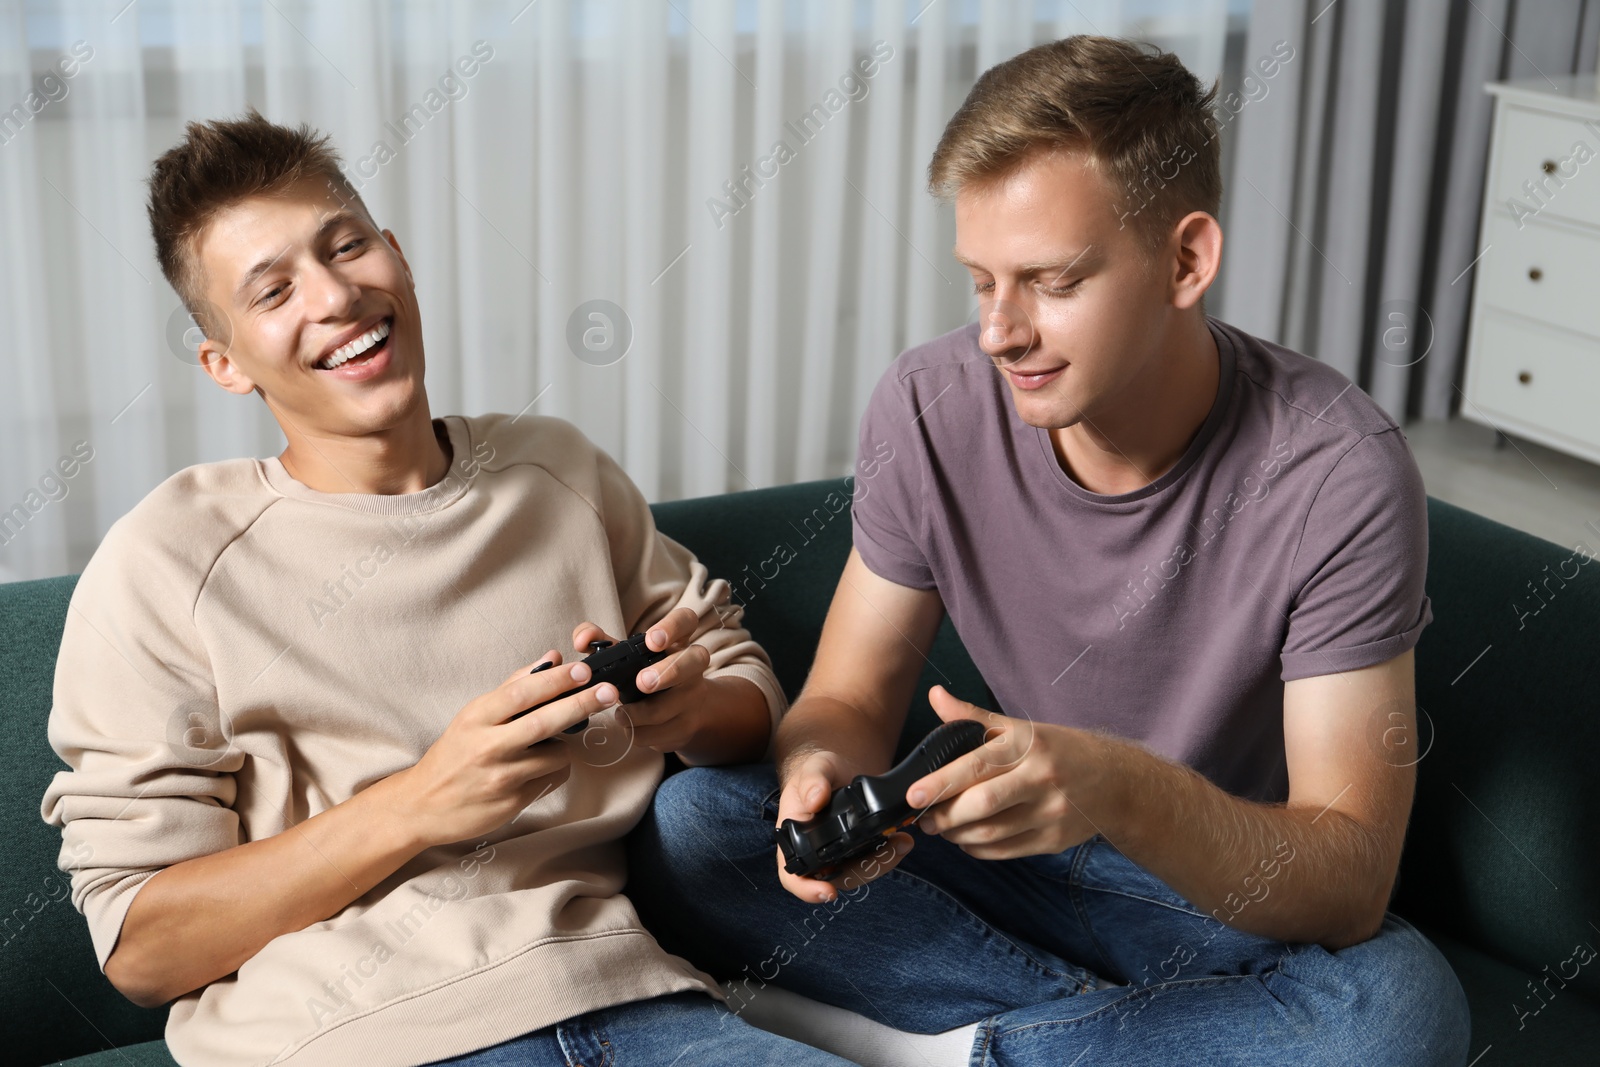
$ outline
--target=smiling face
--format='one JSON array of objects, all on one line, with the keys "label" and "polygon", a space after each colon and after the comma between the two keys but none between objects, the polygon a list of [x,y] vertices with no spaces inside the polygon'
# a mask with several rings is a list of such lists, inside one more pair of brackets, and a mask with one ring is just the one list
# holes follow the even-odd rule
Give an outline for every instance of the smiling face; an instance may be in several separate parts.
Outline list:
[{"label": "smiling face", "polygon": [[207,317],[220,321],[198,352],[207,372],[228,391],[243,394],[259,387],[278,420],[307,435],[361,436],[390,429],[404,422],[425,399],[420,317],[411,272],[392,234],[378,229],[359,204],[343,202],[321,178],[312,178],[291,186],[278,195],[249,197],[221,210],[203,230],[196,247],[205,298],[212,306]]},{"label": "smiling face", "polygon": [[1105,177],[1080,152],[1038,152],[1008,174],[959,191],[955,199],[956,258],[969,268],[979,300],[980,345],[1005,379],[1020,419],[1033,426],[1062,430],[1086,419],[1093,424],[1122,422],[1142,401],[1146,387],[1157,377],[1174,315],[1196,302],[1170,284],[1170,248],[1153,251],[1133,226],[1120,226],[1115,197]]}]

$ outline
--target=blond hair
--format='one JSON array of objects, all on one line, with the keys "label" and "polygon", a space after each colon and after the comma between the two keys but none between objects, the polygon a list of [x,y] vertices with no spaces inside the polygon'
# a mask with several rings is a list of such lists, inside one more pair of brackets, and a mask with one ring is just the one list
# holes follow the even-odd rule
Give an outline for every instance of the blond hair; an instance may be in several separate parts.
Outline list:
[{"label": "blond hair", "polygon": [[1218,86],[1205,89],[1174,55],[1142,43],[1082,34],[1034,47],[984,71],[944,130],[929,166],[929,189],[941,199],[952,200],[964,185],[980,185],[1008,175],[1038,153],[1057,149],[1085,153],[1115,188],[1113,208],[1124,226],[1131,225],[1153,246],[1160,246],[1180,217],[1197,210],[1217,215],[1221,199],[1220,146],[1215,135],[1221,127],[1212,111]]}]

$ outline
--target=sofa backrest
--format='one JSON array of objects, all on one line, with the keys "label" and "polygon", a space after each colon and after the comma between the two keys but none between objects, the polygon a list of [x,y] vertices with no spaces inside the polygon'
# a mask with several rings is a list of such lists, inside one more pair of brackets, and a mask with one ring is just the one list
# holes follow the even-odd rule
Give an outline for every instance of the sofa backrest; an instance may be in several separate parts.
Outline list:
[{"label": "sofa backrest", "polygon": [[6,845],[0,868],[0,1017],[6,1018],[6,1060],[28,1066],[162,1037],[167,1010],[143,1010],[122,997],[100,973],[86,924],[70,902],[68,878],[55,865],[61,846],[61,833],[41,820],[42,795],[55,774],[67,768],[48,745],[46,729],[52,698],[54,666],[76,575],[0,585],[0,757],[0,838]]},{"label": "sofa backrest", "polygon": [[[1599,569],[1560,547],[1431,499],[1428,587],[1435,614],[1417,649],[1421,736],[1418,791],[1394,910],[1528,970],[1557,969],[1580,939],[1599,946],[1600,862],[1589,843],[1600,811],[1600,783],[1591,767],[1600,747]],[[0,829],[8,849],[0,870],[0,1014],[13,1021],[7,1051],[11,1062],[34,1064],[161,1036],[166,1011],[141,1010],[122,998],[99,973],[85,925],[66,897],[66,879],[56,868],[60,834],[39,819],[40,800],[60,763],[45,739],[56,655],[75,576],[0,586]],[[746,623],[771,654],[780,680],[792,698],[801,687],[850,542],[849,485],[841,479],[654,506],[659,528],[697,553],[714,575],[728,577],[746,607]],[[978,705],[995,705],[947,620],[931,652],[900,746],[902,752],[936,723],[924,693],[936,681]],[[1600,979],[1591,967],[1569,985],[1600,997]]]},{"label": "sofa backrest", "polygon": [[[1593,844],[1600,819],[1600,780],[1594,764],[1600,755],[1600,564],[1581,552],[1524,533],[1430,498],[1428,590],[1436,619],[1424,631],[1416,652],[1421,757],[1417,790],[1394,911],[1537,974],[1560,972],[1580,942],[1600,950],[1600,857]],[[1593,998],[1600,997],[1600,965],[1583,968],[1569,985]],[[1594,552],[1596,527],[1573,531],[1574,542]]]},{"label": "sofa backrest", "polygon": [[[809,670],[823,621],[851,547],[851,483],[841,478],[655,505],[653,510],[659,530],[693,550],[714,576],[726,578],[734,587],[733,598],[745,605],[745,624],[768,651],[780,682],[791,699],[797,697]],[[960,698],[994,710],[994,701],[951,624],[945,619],[929,653],[898,748],[902,755],[939,722],[925,696],[932,685],[941,684]]]}]

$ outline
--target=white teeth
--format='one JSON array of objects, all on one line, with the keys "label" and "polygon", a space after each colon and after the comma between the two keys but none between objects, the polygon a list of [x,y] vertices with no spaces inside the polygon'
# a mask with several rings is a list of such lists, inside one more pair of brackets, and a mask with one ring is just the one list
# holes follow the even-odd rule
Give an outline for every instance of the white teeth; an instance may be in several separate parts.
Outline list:
[{"label": "white teeth", "polygon": [[362,354],[387,336],[390,331],[389,323],[385,320],[371,330],[342,346],[331,355],[318,363],[319,368],[333,369]]}]

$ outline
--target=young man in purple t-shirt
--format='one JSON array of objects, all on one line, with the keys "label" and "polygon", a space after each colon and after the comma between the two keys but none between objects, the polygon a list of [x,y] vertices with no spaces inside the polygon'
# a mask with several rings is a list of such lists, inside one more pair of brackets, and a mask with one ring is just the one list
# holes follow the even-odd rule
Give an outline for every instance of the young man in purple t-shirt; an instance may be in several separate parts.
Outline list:
[{"label": "young man in purple t-shirt", "polygon": [[[1258,1063],[1270,1052],[1293,1062],[1464,1064],[1469,1030],[1465,998],[1447,962],[1411,925],[1388,912],[1414,789],[1413,647],[1427,622],[1425,493],[1400,427],[1337,370],[1208,318],[1201,302],[1221,263],[1220,176],[1211,97],[1174,57],[1103,38],[1076,37],[1032,49],[986,72],[947,127],[930,167],[932,189],[955,203],[956,249],[981,301],[976,323],[904,353],[881,379],[862,421],[853,544],[805,689],[778,733],[772,769],[694,770],[666,781],[636,842],[634,877],[650,885],[647,922],[714,973],[776,984],[919,1034],[974,1023],[972,1063]],[[813,815],[852,776],[885,771],[939,622],[947,611],[1004,714],[987,713],[935,687],[929,699],[941,719],[977,718],[990,727],[983,747],[911,785],[921,836],[899,835],[845,876],[819,882],[787,874],[770,841],[773,822]]]}]

